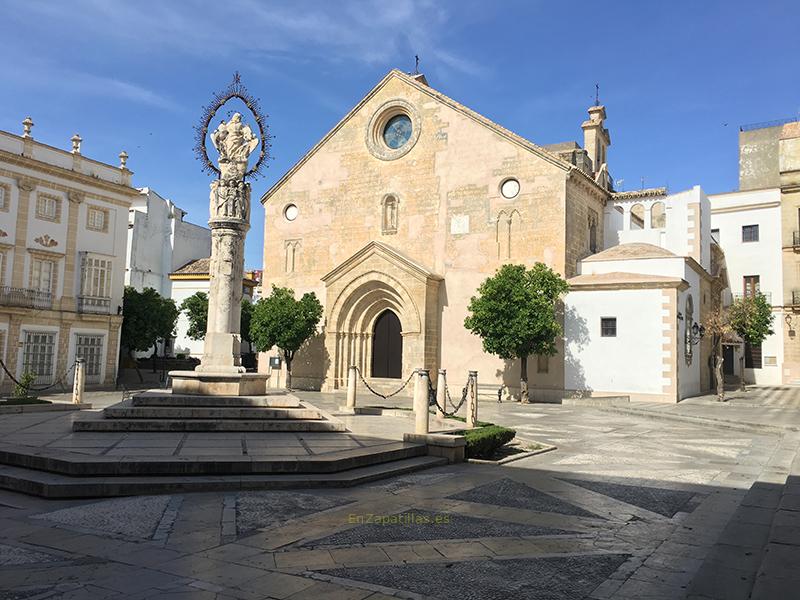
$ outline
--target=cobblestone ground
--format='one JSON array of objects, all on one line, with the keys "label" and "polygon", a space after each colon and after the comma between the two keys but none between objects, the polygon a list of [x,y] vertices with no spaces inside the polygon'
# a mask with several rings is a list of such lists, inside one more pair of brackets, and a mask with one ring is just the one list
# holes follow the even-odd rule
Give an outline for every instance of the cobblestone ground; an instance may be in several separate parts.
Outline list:
[{"label": "cobblestone ground", "polygon": [[[557,444],[558,450],[503,465],[453,465],[346,490],[184,494],[103,500],[51,501],[0,491],[0,600],[23,598],[118,599],[381,599],[390,597],[456,599],[589,599],[680,598],[753,481],[779,481],[789,457],[779,453],[780,435],[771,431],[749,432],[564,406],[481,405],[482,417],[516,427],[521,438]],[[311,401],[327,409],[325,397],[308,395]]]}]

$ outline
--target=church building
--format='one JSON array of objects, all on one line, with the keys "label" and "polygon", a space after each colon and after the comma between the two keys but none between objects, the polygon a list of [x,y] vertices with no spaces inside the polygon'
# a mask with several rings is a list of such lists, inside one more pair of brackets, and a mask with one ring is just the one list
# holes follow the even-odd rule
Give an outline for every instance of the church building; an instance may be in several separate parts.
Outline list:
[{"label": "church building", "polygon": [[[584,147],[572,142],[539,147],[430,87],[424,76],[392,70],[260,199],[265,209],[263,294],[273,285],[291,287],[298,296],[313,290],[325,307],[321,331],[293,361],[293,383],[299,388],[333,391],[346,387],[347,367],[356,364],[373,387],[393,391],[415,368],[446,369],[452,385],[459,388],[468,370],[478,370],[480,393],[495,395],[501,385],[518,392],[520,368],[518,361],[504,361],[483,351],[480,339],[463,328],[468,305],[479,284],[504,264],[543,262],[569,280],[579,275],[579,261],[606,248],[607,209],[614,196],[606,159],[610,141],[604,106],[593,105],[583,126]],[[559,400],[566,392],[563,343],[557,356],[529,361],[530,395],[537,400]]]}]

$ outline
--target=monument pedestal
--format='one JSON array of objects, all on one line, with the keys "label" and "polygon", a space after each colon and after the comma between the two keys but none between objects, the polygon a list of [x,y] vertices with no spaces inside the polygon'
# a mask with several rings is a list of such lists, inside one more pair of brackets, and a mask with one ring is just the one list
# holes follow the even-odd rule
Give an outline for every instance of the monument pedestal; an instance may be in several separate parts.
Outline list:
[{"label": "monument pedestal", "polygon": [[246,373],[199,371],[172,371],[168,373],[172,380],[172,393],[177,395],[220,396],[257,396],[266,394],[266,381],[269,375],[258,373]]}]

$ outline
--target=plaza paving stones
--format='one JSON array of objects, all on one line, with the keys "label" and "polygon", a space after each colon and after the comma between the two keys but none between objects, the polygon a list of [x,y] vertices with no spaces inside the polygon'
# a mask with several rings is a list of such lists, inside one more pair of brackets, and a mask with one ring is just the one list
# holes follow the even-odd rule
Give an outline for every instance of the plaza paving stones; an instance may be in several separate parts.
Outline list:
[{"label": "plaza paving stones", "polygon": [[28,565],[35,564],[57,562],[63,561],[64,558],[47,553],[29,549],[27,548],[0,543],[0,566]]},{"label": "plaza paving stones", "polygon": [[593,518],[600,518],[599,516],[572,504],[509,478],[504,479],[479,486],[447,497],[451,499],[462,500],[470,502],[538,511]]},{"label": "plaza paving stones", "polygon": [[647,510],[669,518],[673,517],[677,512],[689,508],[693,508],[690,501],[696,493],[679,490],[653,487],[622,484],[605,481],[596,481],[562,478],[563,481],[573,484]]},{"label": "plaza paving stones", "polygon": [[355,567],[325,570],[320,572],[333,577],[361,581],[390,588],[398,588],[445,600],[579,600],[584,598],[611,575],[629,556],[620,554],[597,555],[485,561],[471,561],[458,563],[387,566]]},{"label": "plaza paving stones", "polygon": [[436,513],[431,511],[412,508],[404,512],[387,515],[373,514],[354,514],[352,518],[365,521],[355,527],[306,543],[305,546],[323,547],[334,546],[349,546],[365,544],[441,540],[539,536],[575,535],[576,532],[541,526],[526,525],[485,518],[478,518],[452,513]]},{"label": "plaza paving stones", "polygon": [[256,530],[272,526],[287,521],[351,503],[352,499],[340,497],[331,497],[318,494],[286,492],[268,492],[247,492],[239,493],[236,498],[236,524],[237,534],[241,536]]},{"label": "plaza paving stones", "polygon": [[[501,466],[461,464],[444,466],[342,490],[295,491],[179,493],[173,490],[159,520],[160,505],[143,510],[129,504],[127,520],[137,524],[123,532],[111,523],[78,520],[79,513],[98,513],[98,500],[82,499],[55,501],[0,491],[0,543],[31,562],[0,564],[0,600],[29,598],[90,599],[280,600],[495,599],[677,600],[703,590],[707,597],[775,599],[793,598],[792,577],[776,578],[775,573],[793,572],[797,505],[793,496],[779,493],[788,473],[799,470],[798,441],[776,431],[717,429],[708,424],[648,418],[582,407],[480,403],[479,418],[518,429],[525,439],[556,443],[558,450]],[[207,436],[197,434],[119,435],[77,437],[67,429],[63,415],[31,418],[23,413],[24,420],[0,420],[0,435],[37,447],[52,442],[99,453],[159,449],[182,457],[207,448],[223,448],[256,454],[279,452],[325,453],[362,444],[369,446],[375,436],[396,441],[414,425],[411,419],[359,415],[343,417],[352,433],[324,438],[293,434],[255,434]],[[451,516],[452,538],[434,531],[434,538],[406,525],[375,526],[350,522],[350,515],[395,515],[410,512]],[[713,404],[662,408],[666,411],[701,411],[731,419],[759,409]],[[297,394],[331,413],[344,401],[342,396],[303,392]],[[770,559],[762,562],[751,551],[768,537],[780,549],[762,553]],[[787,406],[768,420],[800,423]],[[66,523],[34,516],[70,515]],[[526,535],[547,529],[565,532],[559,535]],[[396,398],[396,406],[410,406],[409,399]],[[102,407],[99,397],[90,394],[89,402]]]},{"label": "plaza paving stones", "polygon": [[104,534],[122,536],[141,539],[150,539],[156,534],[165,512],[171,501],[171,496],[146,496],[103,501],[72,508],[67,508],[35,516],[32,518],[48,521],[66,528],[80,531],[88,530]]}]

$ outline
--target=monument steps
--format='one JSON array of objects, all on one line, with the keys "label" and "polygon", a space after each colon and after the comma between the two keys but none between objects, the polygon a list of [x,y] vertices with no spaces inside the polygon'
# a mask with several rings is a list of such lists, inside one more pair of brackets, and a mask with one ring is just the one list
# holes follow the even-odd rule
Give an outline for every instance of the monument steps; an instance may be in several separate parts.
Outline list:
[{"label": "monument steps", "polygon": [[76,420],[73,424],[73,432],[345,432],[346,428],[343,422],[336,420],[310,419],[252,419],[248,420],[234,419],[226,419],[178,418],[174,419],[162,418],[113,418],[111,419],[96,419]]},{"label": "monument steps", "polygon": [[388,442],[377,446],[347,449],[311,455],[271,456],[260,455],[226,456],[174,456],[166,454],[162,456],[141,456],[134,453],[129,456],[88,455],[60,450],[9,445],[0,445],[0,465],[18,467],[74,477],[169,476],[201,476],[205,475],[237,476],[257,474],[327,474],[426,455],[426,445],[404,442]]},{"label": "monument steps", "polygon": [[447,464],[446,458],[431,456],[415,456],[410,458],[356,468],[334,473],[259,475],[201,476],[75,477],[0,464],[0,488],[47,498],[58,499],[109,497],[135,495],[221,491],[240,491],[321,488],[344,488]]},{"label": "monument steps", "polygon": [[132,406],[165,406],[182,407],[202,405],[204,407],[237,407],[296,408],[302,405],[297,398],[284,392],[272,392],[263,396],[200,396],[173,394],[166,392],[144,392],[134,395],[131,399]]},{"label": "monument steps", "polygon": [[291,419],[296,420],[319,420],[324,418],[318,410],[306,408],[237,407],[227,406],[223,407],[195,406],[175,407],[165,406],[124,406],[117,405],[103,409],[104,417],[112,419],[232,419],[244,420],[248,419],[267,420]]}]

